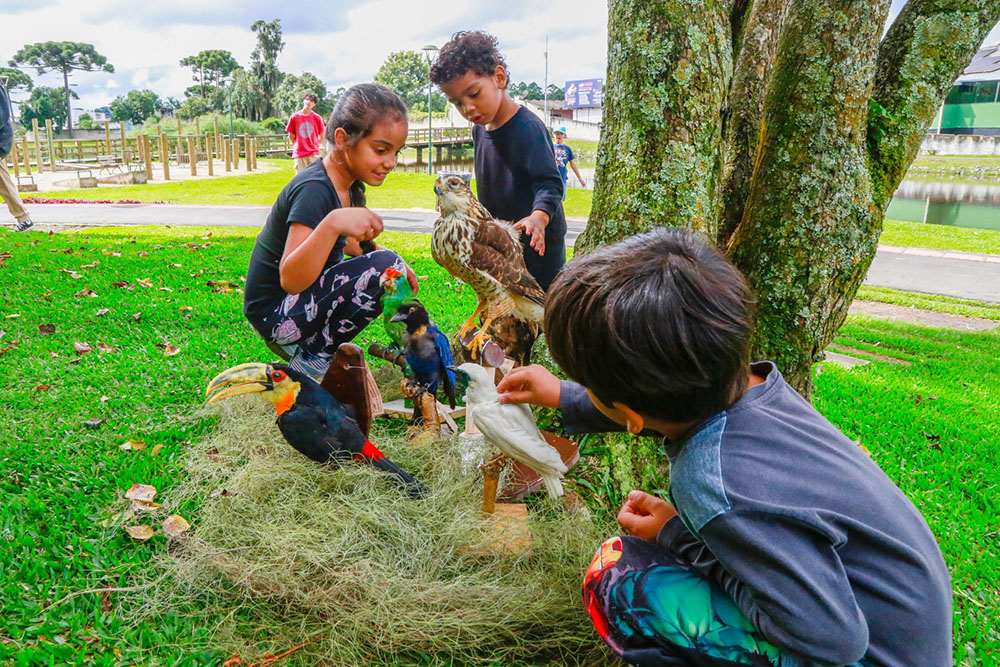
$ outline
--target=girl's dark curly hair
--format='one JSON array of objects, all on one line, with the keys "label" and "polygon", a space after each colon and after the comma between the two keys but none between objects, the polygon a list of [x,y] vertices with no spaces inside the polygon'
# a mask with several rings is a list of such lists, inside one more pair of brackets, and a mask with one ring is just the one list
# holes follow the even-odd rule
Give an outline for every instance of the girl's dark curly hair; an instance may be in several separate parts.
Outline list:
[{"label": "girl's dark curly hair", "polygon": [[454,34],[451,40],[441,49],[437,58],[430,71],[430,78],[433,83],[439,85],[463,75],[470,70],[481,76],[492,75],[498,65],[507,69],[507,64],[499,51],[497,39],[484,31],[459,31]]}]

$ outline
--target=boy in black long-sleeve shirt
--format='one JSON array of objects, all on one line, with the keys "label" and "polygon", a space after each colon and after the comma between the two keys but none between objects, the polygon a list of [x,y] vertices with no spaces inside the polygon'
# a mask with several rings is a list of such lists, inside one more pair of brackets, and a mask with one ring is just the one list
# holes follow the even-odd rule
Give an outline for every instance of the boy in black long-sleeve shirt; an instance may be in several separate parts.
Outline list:
[{"label": "boy in black long-sleeve shirt", "polygon": [[566,223],[562,207],[563,184],[556,165],[549,133],[541,120],[511,99],[505,90],[509,80],[505,62],[498,50],[495,38],[483,32],[457,32],[451,41],[443,47],[431,71],[431,78],[466,119],[474,123],[475,168],[478,198],[494,218],[515,222],[515,227],[525,232],[522,241],[527,268],[543,289],[547,289],[565,262]]}]

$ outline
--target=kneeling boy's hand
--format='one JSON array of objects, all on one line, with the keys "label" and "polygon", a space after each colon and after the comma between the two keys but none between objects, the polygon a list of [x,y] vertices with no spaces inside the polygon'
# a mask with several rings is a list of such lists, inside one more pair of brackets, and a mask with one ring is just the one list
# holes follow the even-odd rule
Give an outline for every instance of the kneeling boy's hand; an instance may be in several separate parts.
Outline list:
[{"label": "kneeling boy's hand", "polygon": [[650,494],[637,490],[632,490],[618,513],[617,519],[622,528],[630,535],[643,539],[655,540],[662,527],[672,518],[676,515],[676,511],[670,503]]},{"label": "kneeling boy's hand", "polygon": [[542,407],[559,408],[560,404],[561,388],[560,380],[554,375],[540,365],[531,365],[514,369],[503,378],[497,387],[497,391],[500,395],[499,402],[508,404],[527,403]]}]

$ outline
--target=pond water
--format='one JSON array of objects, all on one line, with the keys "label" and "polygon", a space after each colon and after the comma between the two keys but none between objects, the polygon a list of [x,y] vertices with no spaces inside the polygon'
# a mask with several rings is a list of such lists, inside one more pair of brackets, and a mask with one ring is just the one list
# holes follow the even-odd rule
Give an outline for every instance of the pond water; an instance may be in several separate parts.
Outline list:
[{"label": "pond water", "polygon": [[[973,184],[944,180],[903,180],[886,210],[886,218],[890,219],[952,226],[1000,230],[1000,183],[990,184]],[[463,156],[434,163],[435,171],[473,172],[473,159]],[[405,172],[426,172],[427,164],[413,159],[400,161],[396,169]],[[592,189],[595,169],[582,167],[581,172],[587,181],[588,189]],[[571,171],[569,187],[580,187]]]},{"label": "pond water", "polygon": [[903,180],[894,195],[884,216],[889,219],[953,226],[1000,230],[1000,184],[972,184],[950,181]]}]

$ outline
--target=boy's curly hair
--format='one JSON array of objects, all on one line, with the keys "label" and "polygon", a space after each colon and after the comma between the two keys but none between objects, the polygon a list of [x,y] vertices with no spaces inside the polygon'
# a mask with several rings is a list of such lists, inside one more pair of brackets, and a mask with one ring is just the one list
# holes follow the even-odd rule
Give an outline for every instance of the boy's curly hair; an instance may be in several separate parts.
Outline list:
[{"label": "boy's curly hair", "polygon": [[451,40],[441,49],[437,58],[430,71],[430,78],[434,84],[439,85],[463,75],[470,70],[481,76],[492,75],[498,65],[507,69],[507,65],[498,48],[498,43],[495,37],[483,31],[459,31],[454,34]]}]

